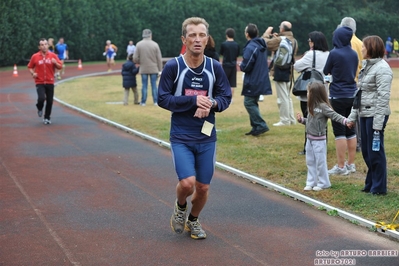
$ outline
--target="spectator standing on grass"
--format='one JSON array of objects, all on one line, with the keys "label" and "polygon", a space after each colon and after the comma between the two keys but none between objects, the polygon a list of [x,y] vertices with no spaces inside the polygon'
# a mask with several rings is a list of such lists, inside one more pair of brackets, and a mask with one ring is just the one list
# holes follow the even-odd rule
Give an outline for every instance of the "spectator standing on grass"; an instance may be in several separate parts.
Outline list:
[{"label": "spectator standing on grass", "polygon": [[206,46],[204,52],[205,55],[218,61],[219,61],[219,55],[216,50],[215,45],[216,47],[215,42],[212,36],[210,35],[209,34],[209,38]]},{"label": "spectator standing on grass", "polygon": [[106,60],[108,69],[108,73],[112,71],[112,66],[116,64],[115,63],[114,59],[118,50],[117,46],[113,44],[112,44],[110,40],[107,40],[105,46],[103,55],[106,56]]},{"label": "spectator standing on grass", "polygon": [[291,84],[293,72],[293,68],[294,58],[298,49],[297,41],[294,37],[292,30],[292,24],[287,21],[282,21],[279,27],[279,34],[275,33],[272,33],[274,27],[268,27],[262,37],[263,37],[267,44],[268,49],[273,52],[277,51],[283,38],[286,38],[291,41],[293,47],[292,64],[287,68],[282,68],[275,65],[273,61],[272,62],[271,70],[275,83],[277,94],[277,103],[279,110],[280,117],[279,122],[273,124],[273,126],[288,126],[296,123],[293,105],[291,97]]},{"label": "spectator standing on grass", "polygon": [[124,96],[124,105],[128,105],[129,91],[132,90],[134,97],[134,104],[139,104],[139,102],[137,88],[136,76],[140,68],[136,68],[135,64],[133,61],[133,54],[130,54],[128,58],[127,62],[122,65],[122,69],[121,73],[123,78]]},{"label": "spectator standing on grass", "polygon": [[259,105],[258,103],[260,95],[272,95],[272,90],[269,77],[267,51],[267,46],[265,40],[258,37],[259,32],[257,26],[251,23],[245,27],[245,35],[247,42],[243,49],[243,58],[239,68],[245,73],[243,83],[242,95],[244,96],[244,105],[249,115],[250,120],[251,130],[244,135],[248,135],[257,136],[270,130],[266,122],[262,117],[259,110]]},{"label": "spectator standing on grass", "polygon": [[[318,31],[313,31],[308,34],[309,51],[306,52],[303,57],[295,62],[294,67],[296,71],[300,72],[312,69],[313,61],[313,56],[315,56],[315,69],[322,74],[326,62],[329,55],[329,51],[327,39],[323,33]],[[307,100],[308,100],[307,96],[298,96],[303,117],[307,118],[308,111]],[[305,136],[304,147],[303,151],[299,152],[300,155],[306,155],[306,150],[307,134],[305,130]]]},{"label": "spectator standing on grass", "polygon": [[[185,20],[182,25],[182,41],[186,48],[186,52],[182,55],[167,62],[161,76],[159,86],[159,106],[172,112],[170,134],[171,150],[175,169],[179,179],[176,189],[176,199],[172,216],[170,220],[170,224],[173,231],[180,234],[186,229],[193,239],[203,239],[207,237],[198,218],[207,201],[210,185],[214,171],[216,158],[216,140],[215,113],[223,111],[228,108],[231,100],[231,93],[228,81],[220,64],[204,55],[204,51],[208,38],[208,24],[203,18],[193,17]],[[190,212],[187,199],[191,196],[192,206]]]},{"label": "spectator standing on grass", "polygon": [[55,52],[62,63],[63,68],[62,69],[62,73],[61,72],[59,69],[56,74],[57,78],[57,79],[61,79],[61,74],[63,74],[65,74],[65,67],[64,60],[65,60],[69,59],[69,55],[68,48],[67,44],[64,42],[64,38],[62,37],[61,37],[55,47]]},{"label": "spectator standing on grass", "polygon": [[[358,63],[358,57],[356,53],[351,47],[350,43],[353,33],[352,29],[348,27],[339,27],[334,31],[333,38],[334,49],[331,50],[323,71],[325,75],[332,75],[332,81],[329,87],[329,94],[330,104],[336,112],[346,117],[350,114],[356,90],[356,84],[355,79]],[[347,175],[356,171],[355,165],[356,145],[357,142],[355,130],[339,123],[332,121],[333,132],[335,137],[336,154],[337,162],[329,171],[329,175]],[[347,161],[345,160],[347,151],[348,157]]]},{"label": "spectator standing on grass", "polygon": [[[384,138],[385,129],[390,113],[391,113],[389,103],[393,74],[391,69],[387,62],[383,59],[385,50],[383,40],[378,36],[375,35],[364,38],[362,51],[363,57],[363,67],[359,75],[358,89],[361,91],[361,97],[360,106],[354,106],[348,118],[352,125],[358,121],[360,116],[360,128],[362,136],[362,154],[368,169],[365,181],[365,185],[361,192],[371,193],[374,195],[385,195],[387,192],[387,163],[385,151]],[[380,144],[378,149],[373,149],[373,136],[375,132],[379,132]]]},{"label": "spectator standing on grass", "polygon": [[39,52],[33,54],[27,66],[34,80],[36,85],[36,89],[38,97],[36,106],[38,111],[37,113],[40,118],[43,114],[44,101],[46,103],[43,123],[47,125],[51,124],[51,116],[54,93],[54,74],[56,69],[62,69],[62,63],[56,55],[48,50],[48,43],[46,39],[43,38],[39,40]]},{"label": "spectator standing on grass", "polygon": [[304,188],[305,191],[313,190],[314,191],[320,191],[329,188],[331,185],[328,174],[327,159],[326,131],[328,118],[345,126],[347,119],[333,110],[329,103],[326,89],[323,83],[316,82],[308,84],[308,117],[304,118],[298,112],[297,117],[298,122],[306,125],[306,133],[308,139],[306,145],[306,161],[308,170],[307,175],[306,185]]},{"label": "spectator standing on grass", "polygon": [[129,60],[129,56],[132,54],[134,54],[136,47],[133,43],[133,42],[134,41],[130,40],[126,50],[127,56],[127,60]]},{"label": "spectator standing on grass", "polygon": [[141,74],[142,84],[142,97],[140,105],[145,106],[146,105],[147,95],[148,77],[150,77],[150,81],[152,90],[153,104],[158,106],[158,98],[157,100],[158,91],[157,84],[156,84],[158,76],[161,72],[163,68],[161,51],[158,44],[152,40],[152,33],[150,29],[144,29],[142,33],[143,39],[136,44],[136,50],[133,58],[134,62],[140,65],[139,73]]},{"label": "spectator standing on grass", "polygon": [[228,28],[225,33],[226,35],[226,40],[221,44],[220,53],[223,57],[222,65],[229,82],[232,92],[232,96],[234,95],[234,91],[237,86],[237,59],[240,54],[240,48],[237,42],[234,41],[235,33],[234,29]]},{"label": "spectator standing on grass", "polygon": [[[340,26],[343,27],[345,26],[351,28],[353,32],[353,34],[350,42],[351,44],[352,49],[357,53],[358,57],[358,68],[356,72],[355,82],[356,81],[357,83],[359,71],[362,67],[362,62],[363,58],[362,53],[362,41],[355,35],[356,31],[356,22],[353,18],[349,17],[346,17],[342,19]],[[359,123],[356,123],[355,129],[356,137],[357,135],[357,140],[356,151],[360,151],[361,149],[361,134],[359,126]]]}]

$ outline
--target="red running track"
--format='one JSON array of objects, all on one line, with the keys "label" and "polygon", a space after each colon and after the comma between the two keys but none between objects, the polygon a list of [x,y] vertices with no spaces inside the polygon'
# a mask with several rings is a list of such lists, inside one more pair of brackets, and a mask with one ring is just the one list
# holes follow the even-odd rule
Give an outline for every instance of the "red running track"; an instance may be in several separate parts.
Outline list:
[{"label": "red running track", "polygon": [[[210,192],[209,200],[201,216],[201,221],[208,235],[207,240],[193,241],[188,234],[176,235],[170,230],[169,221],[173,206],[176,181],[169,150],[109,126],[55,103],[52,116],[53,125],[45,126],[37,116],[35,108],[36,95],[33,82],[27,70],[19,68],[19,77],[13,78],[11,73],[1,71],[0,110],[0,266],[15,265],[277,265],[297,266],[327,263],[320,259],[333,257],[326,251],[373,250],[393,250],[397,255],[399,243],[337,217],[329,216],[324,212],[222,171],[216,171]],[[367,256],[339,257],[357,265],[399,266],[399,256],[373,257]],[[106,70],[106,65],[83,65],[83,71],[68,65],[66,77]]]}]

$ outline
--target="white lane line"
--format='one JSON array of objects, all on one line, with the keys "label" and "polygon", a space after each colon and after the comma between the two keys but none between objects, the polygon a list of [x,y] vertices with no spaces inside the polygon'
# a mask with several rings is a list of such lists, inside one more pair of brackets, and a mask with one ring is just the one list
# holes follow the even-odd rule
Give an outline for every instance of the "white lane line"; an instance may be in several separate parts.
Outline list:
[{"label": "white lane line", "polygon": [[[314,199],[307,196],[283,187],[274,183],[229,166],[222,163],[216,162],[217,167],[238,176],[249,180],[253,182],[272,189],[276,191],[289,196],[295,199],[300,200],[308,204],[310,204],[316,207],[321,207],[328,211],[337,211],[337,214],[345,219],[359,224],[368,228],[374,228],[377,222],[370,221],[358,216]],[[137,135],[144,139],[151,141],[167,148],[171,148],[169,143],[158,139],[122,125],[102,117],[86,111],[82,109],[62,101],[56,98],[53,99],[58,102],[72,109],[85,114],[98,120],[104,123],[107,123],[129,133]],[[55,84],[59,84],[73,79],[104,75],[119,71],[119,70],[111,72],[104,72],[94,73],[72,77],[58,82]],[[379,228],[378,232],[388,235],[399,240],[399,232],[392,230],[380,230]]]}]

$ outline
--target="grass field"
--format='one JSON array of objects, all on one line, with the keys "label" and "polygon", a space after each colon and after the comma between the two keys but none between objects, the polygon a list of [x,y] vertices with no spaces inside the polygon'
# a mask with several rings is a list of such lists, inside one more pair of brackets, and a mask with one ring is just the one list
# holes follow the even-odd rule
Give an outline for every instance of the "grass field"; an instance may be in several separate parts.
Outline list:
[{"label": "grass field", "polygon": [[[373,196],[359,191],[363,187],[366,169],[361,153],[357,153],[355,160],[357,172],[348,176],[330,176],[332,188],[318,192],[306,192],[302,190],[305,185],[307,168],[304,156],[297,153],[303,149],[304,135],[304,126],[300,124],[287,127],[272,127],[273,123],[278,122],[279,118],[275,92],[273,83],[273,95],[265,97],[265,101],[260,103],[261,112],[271,130],[259,137],[245,136],[244,133],[250,131],[249,117],[243,105],[243,98],[241,94],[242,83],[241,72],[238,73],[238,86],[235,92],[231,106],[224,112],[217,114],[218,146],[217,161],[281,185],[288,188],[373,221],[391,222],[399,207],[399,70],[394,68],[394,80],[392,85],[390,106],[392,111],[386,130],[386,138],[385,142],[388,165],[388,196]],[[132,93],[130,93],[130,103],[127,107],[120,104],[107,104],[107,102],[122,102],[123,92],[121,76],[118,75],[80,79],[59,85],[56,89],[56,97],[78,107],[126,126],[166,141],[169,139],[170,112],[152,105],[151,89],[148,90],[147,106],[143,107],[134,105]],[[329,123],[328,138],[328,165],[330,169],[336,162],[334,137]],[[299,101],[292,95],[295,112],[300,112]],[[137,76],[139,92],[141,88],[141,77]]]}]

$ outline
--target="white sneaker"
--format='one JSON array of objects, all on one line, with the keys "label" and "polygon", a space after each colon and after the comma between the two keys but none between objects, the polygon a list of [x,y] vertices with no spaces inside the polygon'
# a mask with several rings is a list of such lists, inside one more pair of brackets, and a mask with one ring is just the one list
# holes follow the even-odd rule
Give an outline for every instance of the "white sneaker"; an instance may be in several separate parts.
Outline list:
[{"label": "white sneaker", "polygon": [[313,188],[312,187],[307,185],[307,186],[304,187],[304,190],[307,191],[311,191]]},{"label": "white sneaker", "polygon": [[355,173],[356,171],[356,169],[355,164],[347,164],[347,162],[345,162],[345,166],[349,173]]},{"label": "white sneaker", "polygon": [[328,174],[331,175],[348,175],[349,173],[349,172],[345,166],[342,168],[341,168],[337,165],[335,165],[332,169],[328,170]]},{"label": "white sneaker", "polygon": [[144,103],[140,103],[140,106],[146,106],[146,104]]},{"label": "white sneaker", "polygon": [[287,123],[289,124],[286,124],[280,121],[278,123],[274,123],[273,126],[288,126],[291,124]]},{"label": "white sneaker", "polygon": [[323,190],[323,188],[316,186],[314,188],[313,186],[313,191],[319,191]]}]

